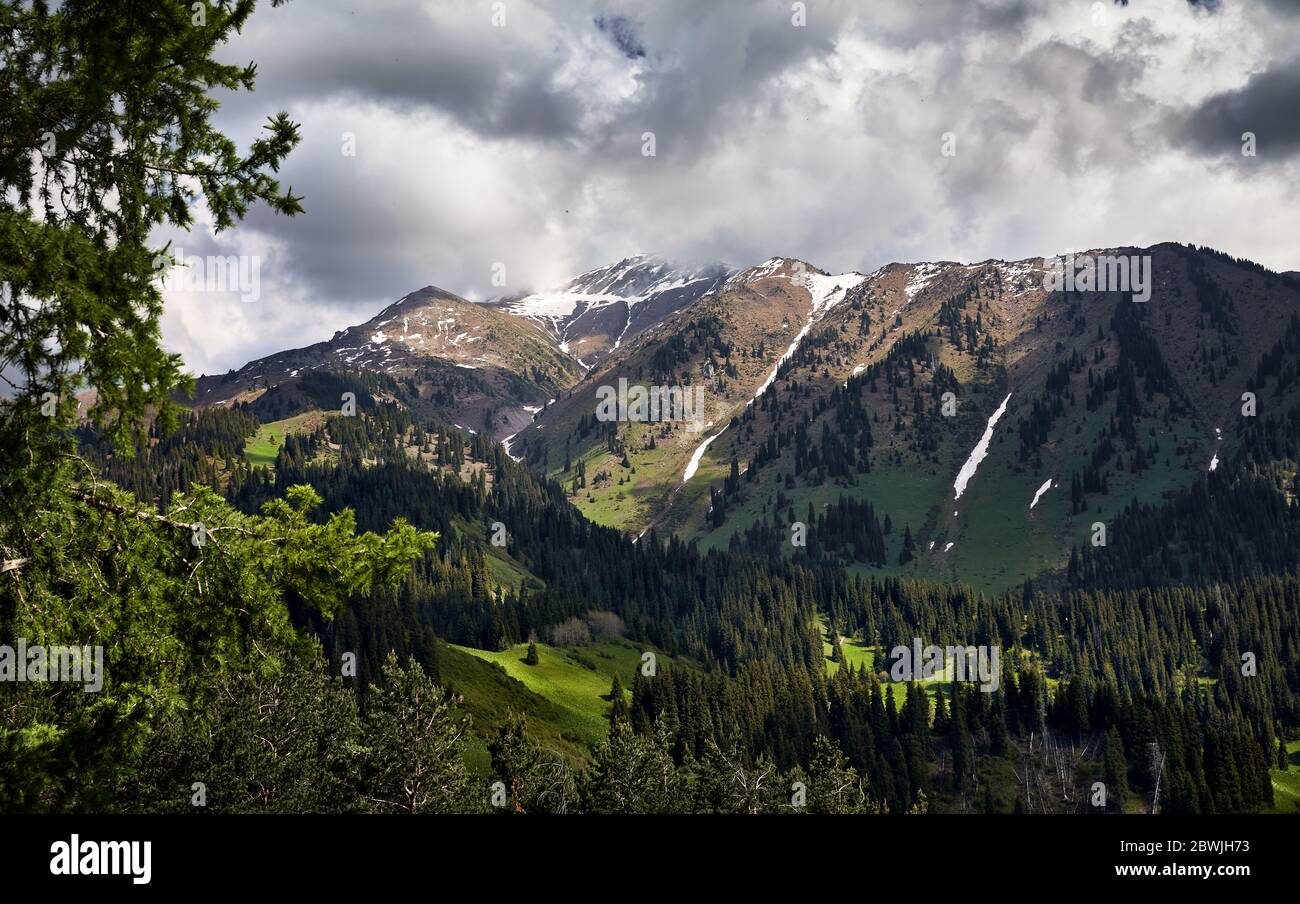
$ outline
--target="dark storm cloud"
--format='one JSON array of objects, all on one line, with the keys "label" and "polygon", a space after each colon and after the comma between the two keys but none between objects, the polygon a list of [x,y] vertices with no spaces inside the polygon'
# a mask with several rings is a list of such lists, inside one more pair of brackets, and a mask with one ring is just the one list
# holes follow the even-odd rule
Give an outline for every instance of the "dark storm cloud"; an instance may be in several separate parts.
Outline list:
[{"label": "dark storm cloud", "polygon": [[[582,96],[583,84],[556,88],[558,73],[576,52],[537,38],[540,25],[515,7],[506,29],[475,28],[473,20],[454,20],[461,28],[447,41],[446,29],[391,10],[354,21],[313,7],[300,27],[277,31],[275,54],[252,50],[269,60],[249,110],[331,101],[385,106],[407,116],[423,108],[435,109],[490,142],[475,152],[487,156],[502,138],[524,142],[568,136],[575,143],[566,155],[583,176],[621,178],[646,163],[639,153],[644,131],[656,132],[661,160],[677,168],[705,157],[716,143],[728,141],[728,122],[747,119],[755,109],[769,109],[775,127],[785,118],[785,98],[770,87],[785,72],[830,55],[849,8],[843,3],[813,4],[807,28],[792,28],[788,4],[771,4],[759,14],[747,0],[725,0],[715,3],[665,2],[648,25],[612,11],[584,19],[576,6],[555,4],[556,32],[575,43],[585,33],[602,36],[624,62],[638,64],[631,76],[634,96],[608,105],[599,129],[580,129],[578,120],[591,101]],[[406,197],[389,182],[363,176],[374,157],[393,150],[364,123],[356,125],[358,160],[339,156],[339,139],[312,113],[304,116],[304,144],[291,156],[283,175],[306,200],[307,215],[290,222],[257,208],[244,224],[293,245],[294,279],[318,294],[357,299],[359,305],[408,292],[410,282],[438,282],[455,291],[470,292],[502,252],[463,266],[482,246],[441,261],[431,249],[420,275],[409,258],[411,235],[458,228],[444,198]],[[346,46],[324,55],[309,35],[335,32],[349,24]],[[668,60],[647,60],[644,50],[661,42],[671,48]],[[547,180],[557,191],[556,209],[569,205],[557,193],[570,180],[553,171]],[[659,230],[659,215],[651,202],[640,213]],[[535,172],[502,172],[502,179],[531,181]],[[519,224],[524,236],[544,230],[544,221]],[[467,34],[476,36],[474,44],[460,43]],[[302,41],[281,43],[297,33]],[[447,244],[466,239],[453,234]]]},{"label": "dark storm cloud", "polygon": [[555,83],[556,74],[570,57],[562,47],[522,48],[513,38],[529,26],[526,20],[505,28],[493,28],[485,10],[435,19],[423,15],[411,4],[377,3],[360,14],[338,5],[325,4],[260,11],[242,48],[259,62],[260,75],[256,92],[232,94],[223,102],[228,111],[240,116],[267,109],[289,108],[318,99],[335,98],[386,106],[402,114],[425,108],[445,113],[479,134],[493,138],[560,139],[575,133],[582,110],[574,96]]},{"label": "dark storm cloud", "polygon": [[978,2],[972,5],[977,21],[982,28],[1001,31],[1019,28],[1031,20],[1033,12],[1030,3],[1025,0],[1009,0],[1009,2]]},{"label": "dark storm cloud", "polygon": [[1186,140],[1203,153],[1244,159],[1241,154],[1244,132],[1256,135],[1258,157],[1267,160],[1300,153],[1300,56],[1253,75],[1242,88],[1212,96],[1187,116],[1183,129]]},{"label": "dark storm cloud", "polygon": [[295,167],[294,191],[305,196],[305,214],[287,220],[262,205],[252,209],[242,226],[273,236],[293,249],[286,257],[281,277],[310,288],[312,292],[347,299],[370,300],[387,297],[398,298],[415,287],[405,285],[413,275],[402,265],[400,235],[419,229],[423,211],[392,202],[391,194],[378,192],[369,198],[358,195],[365,178],[359,178],[355,159],[343,157],[326,142],[313,142],[298,150],[304,154]]},{"label": "dark storm cloud", "polygon": [[638,37],[636,24],[627,17],[618,15],[607,17],[598,15],[593,22],[600,31],[608,34],[620,51],[629,59],[635,59],[646,56],[646,49]]}]

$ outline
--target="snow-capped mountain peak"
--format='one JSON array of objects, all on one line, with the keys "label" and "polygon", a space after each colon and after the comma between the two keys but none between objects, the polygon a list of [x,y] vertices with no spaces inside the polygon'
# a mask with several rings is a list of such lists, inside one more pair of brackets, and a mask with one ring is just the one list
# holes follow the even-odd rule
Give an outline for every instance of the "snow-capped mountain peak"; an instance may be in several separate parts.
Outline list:
[{"label": "snow-capped mountain peak", "polygon": [[658,256],[641,254],[626,258],[615,264],[591,270],[576,276],[563,286],[529,295],[506,303],[506,310],[517,315],[544,318],[564,318],[581,316],[585,311],[618,303],[634,305],[666,292],[705,282],[713,283],[731,271],[723,264],[712,264],[700,267],[680,267]]},{"label": "snow-capped mountain peak", "polygon": [[720,286],[734,271],[720,263],[686,267],[653,255],[637,254],[616,263],[582,273],[558,288],[493,303],[509,313],[536,321],[552,335],[563,350],[588,367],[638,333]]}]

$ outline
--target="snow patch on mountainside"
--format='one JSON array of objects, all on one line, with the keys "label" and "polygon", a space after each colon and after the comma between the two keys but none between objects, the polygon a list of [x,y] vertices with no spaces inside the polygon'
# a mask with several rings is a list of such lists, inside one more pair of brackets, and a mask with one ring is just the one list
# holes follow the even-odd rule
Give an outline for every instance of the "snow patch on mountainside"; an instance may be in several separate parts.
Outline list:
[{"label": "snow patch on mountainside", "polygon": [[632,307],[630,303],[627,308],[625,324],[619,335],[616,339],[613,348],[618,349],[621,345],[622,341],[626,334],[632,323]]},{"label": "snow patch on mountainside", "polygon": [[[867,279],[863,274],[850,273],[837,276],[818,274],[804,274],[805,284],[811,296],[811,306],[807,321],[785,352],[778,360],[747,406],[754,404],[773,383],[782,365],[794,355],[803,339],[814,324],[820,320],[826,311],[842,300],[847,292]],[[726,430],[725,426],[722,431],[707,439],[695,451],[683,474],[683,483],[688,482],[696,473],[703,455],[711,443]],[[774,258],[755,269],[770,275],[786,263],[783,259]]]},{"label": "snow patch on mountainside", "polygon": [[782,275],[780,272],[790,261],[784,258],[771,258],[760,265],[743,270],[732,276],[723,287],[724,291],[737,289],[750,282]]},{"label": "snow patch on mountainside", "polygon": [[960,499],[968,484],[975,474],[979,465],[987,456],[989,446],[997,423],[1005,412],[1012,394],[1010,392],[995,412],[990,417],[983,435],[960,470],[954,483],[955,499]]},{"label": "snow patch on mountainside", "polygon": [[1029,509],[1032,510],[1038,503],[1040,499],[1053,485],[1053,479],[1051,477],[1039,487],[1034,496],[1030,504]]},{"label": "snow patch on mountainside", "polygon": [[725,432],[727,428],[725,426],[722,430],[707,439],[697,447],[688,463],[683,476],[683,483],[689,482],[698,470],[703,456],[709,446]]},{"label": "snow patch on mountainside", "polygon": [[782,365],[794,355],[803,339],[815,323],[850,290],[866,279],[862,274],[852,273],[838,276],[828,276],[820,274],[806,274],[806,284],[811,296],[812,305],[807,321],[785,352],[777,362],[762,385],[758,388],[749,404],[758,399],[773,383]]},{"label": "snow patch on mountainside", "polygon": [[842,301],[848,292],[862,284],[868,278],[862,273],[849,273],[836,276],[809,273],[806,278],[808,288],[812,297],[813,312],[819,318],[828,310],[834,307]]},{"label": "snow patch on mountainside", "polygon": [[774,381],[781,366],[796,352],[799,345],[810,329],[815,320],[811,318],[809,320],[795,337],[791,344],[783,354],[765,380],[756,391],[753,398],[749,404],[758,399],[771,385]]},{"label": "snow patch on mountainside", "polygon": [[905,287],[905,291],[909,304],[922,291],[926,288],[933,279],[943,271],[943,265],[928,263],[923,263],[914,267],[908,277]]},{"label": "snow patch on mountainside", "polygon": [[1042,280],[1038,273],[1039,268],[1033,260],[1011,262],[998,262],[998,268],[1004,290],[1009,290],[1013,296],[1018,296],[1034,289],[1042,287]]}]

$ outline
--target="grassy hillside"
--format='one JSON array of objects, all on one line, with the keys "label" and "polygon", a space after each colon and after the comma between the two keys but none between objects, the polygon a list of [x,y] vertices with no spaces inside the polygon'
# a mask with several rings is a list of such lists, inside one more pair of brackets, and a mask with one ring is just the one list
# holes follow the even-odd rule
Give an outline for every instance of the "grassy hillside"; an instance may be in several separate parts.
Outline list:
[{"label": "grassy hillside", "polygon": [[1300,814],[1300,741],[1291,741],[1287,745],[1289,763],[1287,771],[1274,769],[1270,771],[1274,793],[1274,812],[1295,815]]},{"label": "grassy hillside", "polygon": [[586,739],[575,736],[569,738],[563,728],[567,714],[562,708],[528,687],[479,651],[449,645],[441,650],[440,679],[448,689],[463,696],[463,708],[470,716],[477,738],[469,761],[472,768],[486,767],[487,757],[485,737],[489,736],[513,714],[524,716],[530,733],[542,747],[558,750],[577,763],[587,759]]},{"label": "grassy hillside", "polygon": [[320,411],[309,411],[278,421],[262,424],[255,435],[248,440],[244,451],[245,459],[253,466],[273,466],[287,435],[291,433],[307,433],[316,428],[326,416]]},{"label": "grassy hillside", "polygon": [[[521,644],[501,652],[492,652],[463,647],[452,648],[475,658],[500,666],[509,677],[551,703],[550,726],[568,743],[575,746],[598,744],[608,732],[609,691],[613,677],[617,673],[625,688],[630,688],[634,675],[640,667],[643,647],[623,639],[574,647],[556,647],[538,642],[539,662],[535,665],[526,665],[527,644]],[[656,653],[660,665],[673,661],[664,654]]]}]

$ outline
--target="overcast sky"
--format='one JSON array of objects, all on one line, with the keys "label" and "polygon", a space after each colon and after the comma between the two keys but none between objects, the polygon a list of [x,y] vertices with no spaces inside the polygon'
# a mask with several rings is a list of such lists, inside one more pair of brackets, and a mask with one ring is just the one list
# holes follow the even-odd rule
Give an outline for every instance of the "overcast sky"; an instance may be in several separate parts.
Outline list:
[{"label": "overcast sky", "polygon": [[[778,0],[297,0],[277,9],[265,2],[221,58],[259,64],[257,92],[225,95],[218,123],[245,148],[268,114],[284,109],[302,125],[303,140],[282,170],[283,181],[303,196],[306,213],[290,220],[256,209],[241,226],[215,237],[202,227],[173,238],[186,255],[245,254],[260,258],[260,299],[169,289],[163,333],[195,373],[224,371],[262,354],[327,338],[416,288],[433,284],[473,299],[554,285],[574,274],[642,251],[688,262],[758,263],[772,256],[798,257],[829,271],[872,270],[889,261],[1016,259],[1089,248],[1172,240],[1210,245],[1281,270],[1300,269],[1300,0],[1134,0],[1126,6],[1080,0],[809,0],[805,5]],[[1255,133],[1256,157],[1242,155],[1242,132]],[[505,264],[506,288],[491,285],[496,263]],[[655,156],[644,155],[646,132],[654,133]],[[797,6],[806,6],[806,26],[796,26]]]}]

